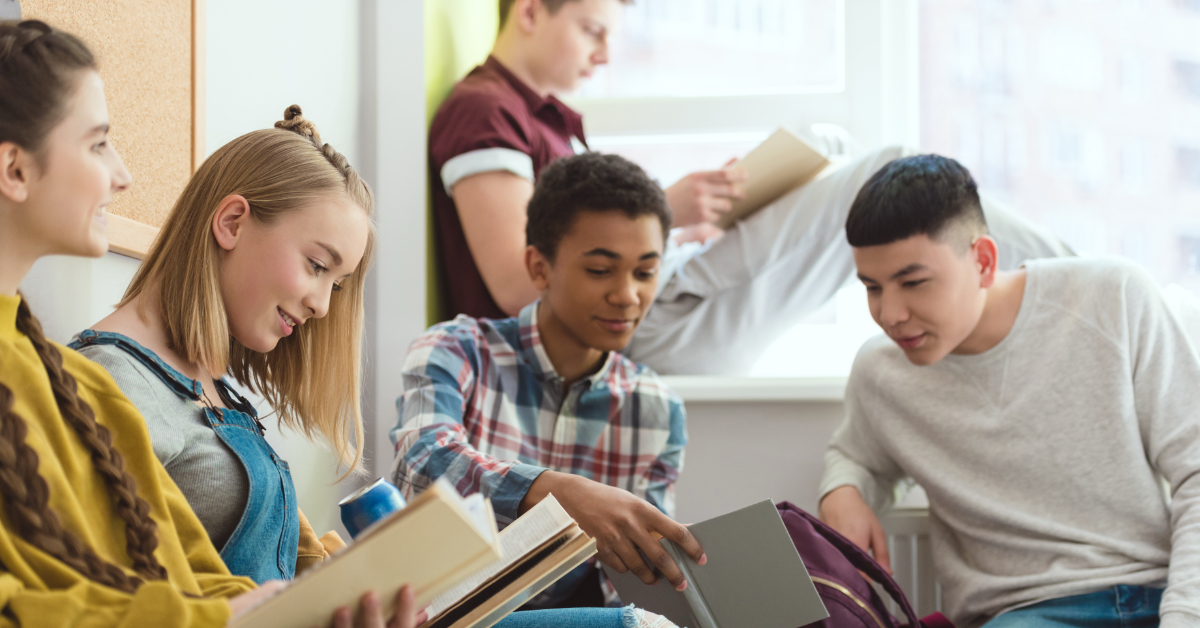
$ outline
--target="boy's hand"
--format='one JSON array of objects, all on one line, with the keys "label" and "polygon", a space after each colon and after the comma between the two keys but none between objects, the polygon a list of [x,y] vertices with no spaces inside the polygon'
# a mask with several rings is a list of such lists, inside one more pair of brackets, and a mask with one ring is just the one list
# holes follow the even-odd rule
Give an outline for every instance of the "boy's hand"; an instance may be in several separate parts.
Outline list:
[{"label": "boy's hand", "polygon": [[856,487],[849,485],[844,485],[829,492],[822,499],[819,506],[819,519],[865,550],[872,553],[877,562],[891,575],[891,570],[886,535],[876,515],[865,501]]},{"label": "boy's hand", "polygon": [[731,166],[736,160],[732,160],[719,170],[690,173],[665,190],[667,201],[672,211],[674,222],[673,227],[684,227],[700,223],[715,222],[722,214],[732,209],[732,200],[744,198],[742,182],[746,180],[747,174],[743,169]]},{"label": "boy's hand", "polygon": [[626,491],[573,475],[545,470],[533,483],[522,502],[522,512],[539,502],[548,494],[553,494],[566,511],[574,518],[582,530],[597,541],[598,559],[620,573],[631,571],[648,585],[658,582],[653,570],[638,553],[639,548],[678,591],[686,588],[686,581],[681,571],[658,541],[659,536],[673,541],[699,565],[706,564],[706,558],[700,545],[684,525],[675,522],[647,502]]}]

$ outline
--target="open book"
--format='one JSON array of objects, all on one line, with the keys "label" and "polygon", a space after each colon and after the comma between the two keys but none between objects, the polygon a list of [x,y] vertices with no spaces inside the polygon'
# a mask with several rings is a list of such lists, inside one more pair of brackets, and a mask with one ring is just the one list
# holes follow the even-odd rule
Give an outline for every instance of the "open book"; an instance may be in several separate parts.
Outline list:
[{"label": "open book", "polygon": [[437,482],[406,507],[365,529],[348,548],[303,573],[285,588],[230,621],[229,628],[307,628],[328,623],[337,608],[344,606],[357,607],[360,598],[367,590],[376,590],[384,606],[385,616],[390,616],[396,591],[405,584],[413,585],[418,606],[424,606],[436,597],[500,557],[500,542],[490,502],[477,495],[464,500],[449,483]]},{"label": "open book", "polygon": [[596,542],[583,532],[551,494],[499,533],[501,557],[434,600],[429,610],[430,619],[423,628],[488,628],[535,596],[596,553]]},{"label": "open book", "polygon": [[792,132],[782,127],[774,132],[762,143],[735,164],[746,171],[748,178],[743,184],[745,198],[733,201],[731,210],[723,214],[716,223],[719,228],[726,229],[794,189],[816,178],[829,164],[829,160],[816,149]]},{"label": "open book", "polygon": [[619,574],[605,566],[606,573],[623,601],[662,615],[681,627],[694,628],[797,628],[824,619],[829,616],[774,504],[766,501],[690,526],[689,530],[704,549],[708,561],[702,566],[696,564],[674,543],[664,539],[661,543],[684,573],[688,586],[679,593],[663,578],[654,586],[646,585],[631,572]]}]

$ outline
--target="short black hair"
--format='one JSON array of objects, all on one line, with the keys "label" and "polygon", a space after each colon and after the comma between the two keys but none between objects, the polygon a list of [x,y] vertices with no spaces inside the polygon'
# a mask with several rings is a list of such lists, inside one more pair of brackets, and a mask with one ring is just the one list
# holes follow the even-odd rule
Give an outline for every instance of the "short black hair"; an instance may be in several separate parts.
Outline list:
[{"label": "short black hair", "polygon": [[636,164],[618,155],[589,152],[556,160],[540,173],[531,199],[528,204],[526,234],[527,244],[534,246],[552,262],[558,246],[582,211],[620,210],[633,219],[646,215],[656,216],[661,224],[665,241],[672,224],[672,215],[661,186]]},{"label": "short black hair", "polygon": [[961,227],[967,247],[977,236],[987,234],[988,230],[974,179],[966,168],[953,159],[938,155],[928,154],[899,158],[887,164],[870,178],[859,192],[850,209],[846,224],[847,239],[852,247],[863,247],[887,244],[919,235],[947,242],[948,228]]}]

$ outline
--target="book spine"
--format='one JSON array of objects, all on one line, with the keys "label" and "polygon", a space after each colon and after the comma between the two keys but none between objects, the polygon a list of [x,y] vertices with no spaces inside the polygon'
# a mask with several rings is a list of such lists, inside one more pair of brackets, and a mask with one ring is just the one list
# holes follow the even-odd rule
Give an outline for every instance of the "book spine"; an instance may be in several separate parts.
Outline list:
[{"label": "book spine", "polygon": [[682,594],[689,605],[695,618],[699,624],[698,628],[719,628],[703,595],[692,576],[690,567],[691,559],[675,544],[664,539],[662,543],[684,575],[687,585]]}]

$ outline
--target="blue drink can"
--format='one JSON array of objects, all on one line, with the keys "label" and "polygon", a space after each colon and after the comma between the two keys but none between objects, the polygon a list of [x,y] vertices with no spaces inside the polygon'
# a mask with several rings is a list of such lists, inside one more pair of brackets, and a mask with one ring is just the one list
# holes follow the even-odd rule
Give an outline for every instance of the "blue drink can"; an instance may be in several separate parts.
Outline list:
[{"label": "blue drink can", "polygon": [[342,522],[352,538],[356,538],[362,531],[391,514],[404,508],[406,504],[398,488],[383,478],[379,478],[373,483],[360,489],[339,502]]}]

